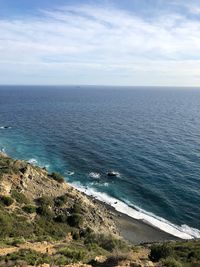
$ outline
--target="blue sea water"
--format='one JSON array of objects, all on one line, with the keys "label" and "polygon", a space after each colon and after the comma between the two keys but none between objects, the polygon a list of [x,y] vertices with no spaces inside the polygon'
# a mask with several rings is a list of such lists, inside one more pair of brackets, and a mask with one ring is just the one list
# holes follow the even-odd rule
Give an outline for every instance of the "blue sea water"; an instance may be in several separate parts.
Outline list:
[{"label": "blue sea water", "polygon": [[[60,171],[70,183],[89,194],[93,194],[106,201],[133,217],[145,220],[166,231],[172,232],[178,230],[184,238],[184,233],[194,237],[200,237],[200,232],[192,228],[200,229],[200,90],[190,88],[186,89],[166,88],[86,87],[62,87],[0,86],[0,148],[4,148],[7,153],[16,158],[35,161],[41,166],[45,166],[51,171]],[[118,177],[108,177],[106,173],[112,170],[120,173]],[[12,128],[3,128],[10,125]]]}]

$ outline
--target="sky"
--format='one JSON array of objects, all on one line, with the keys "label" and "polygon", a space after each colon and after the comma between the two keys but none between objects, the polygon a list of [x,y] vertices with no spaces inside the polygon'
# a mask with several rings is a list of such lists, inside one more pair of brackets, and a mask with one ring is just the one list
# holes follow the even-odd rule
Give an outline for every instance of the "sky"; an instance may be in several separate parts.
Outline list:
[{"label": "sky", "polygon": [[0,84],[49,85],[109,85],[142,86],[200,86],[200,0],[103,0],[99,1],[85,0],[0,0]]}]

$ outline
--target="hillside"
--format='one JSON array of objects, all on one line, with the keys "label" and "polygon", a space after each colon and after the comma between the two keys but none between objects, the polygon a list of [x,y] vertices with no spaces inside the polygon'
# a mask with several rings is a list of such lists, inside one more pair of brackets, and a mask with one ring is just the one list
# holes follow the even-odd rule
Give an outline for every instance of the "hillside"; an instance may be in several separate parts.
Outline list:
[{"label": "hillside", "polygon": [[120,235],[112,212],[102,204],[93,199],[86,196],[67,184],[59,174],[55,173],[49,174],[46,170],[32,165],[24,161],[15,160],[0,152],[0,266],[114,266],[169,266],[200,266],[200,241],[180,242],[175,242],[152,245],[134,246],[125,241]]}]

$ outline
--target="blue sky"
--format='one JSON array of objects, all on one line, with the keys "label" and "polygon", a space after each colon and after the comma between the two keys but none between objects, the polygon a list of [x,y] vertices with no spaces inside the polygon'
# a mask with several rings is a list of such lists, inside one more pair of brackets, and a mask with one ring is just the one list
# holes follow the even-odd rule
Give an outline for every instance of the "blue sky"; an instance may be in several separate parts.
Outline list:
[{"label": "blue sky", "polygon": [[51,85],[56,84],[60,85],[75,84],[119,85],[200,86],[200,1],[178,0],[112,0],[98,1],[84,0],[80,1],[54,0],[0,0],[0,84],[44,84]]}]

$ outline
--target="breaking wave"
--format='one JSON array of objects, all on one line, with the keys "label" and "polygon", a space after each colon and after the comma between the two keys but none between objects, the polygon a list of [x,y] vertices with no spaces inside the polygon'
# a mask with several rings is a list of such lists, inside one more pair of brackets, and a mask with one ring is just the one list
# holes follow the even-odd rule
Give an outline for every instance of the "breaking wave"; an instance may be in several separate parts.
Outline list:
[{"label": "breaking wave", "polygon": [[79,183],[71,183],[73,184],[70,184],[78,190],[103,202],[113,207],[115,210],[127,215],[133,218],[138,220],[142,220],[144,222],[172,235],[178,237],[182,239],[191,239],[200,238],[200,230],[190,227],[187,225],[183,225],[179,226],[174,224],[169,221],[154,214],[146,211],[140,208],[135,206],[134,208],[129,206],[129,205],[122,201],[110,196],[105,193],[99,192],[92,188],[85,187],[83,186]]},{"label": "breaking wave", "polygon": [[90,178],[96,179],[100,179],[101,175],[98,173],[94,172],[90,172],[89,175]]},{"label": "breaking wave", "polygon": [[28,162],[29,163],[35,166],[36,165],[38,165],[38,161],[36,159],[32,158],[33,159],[29,159]]}]

